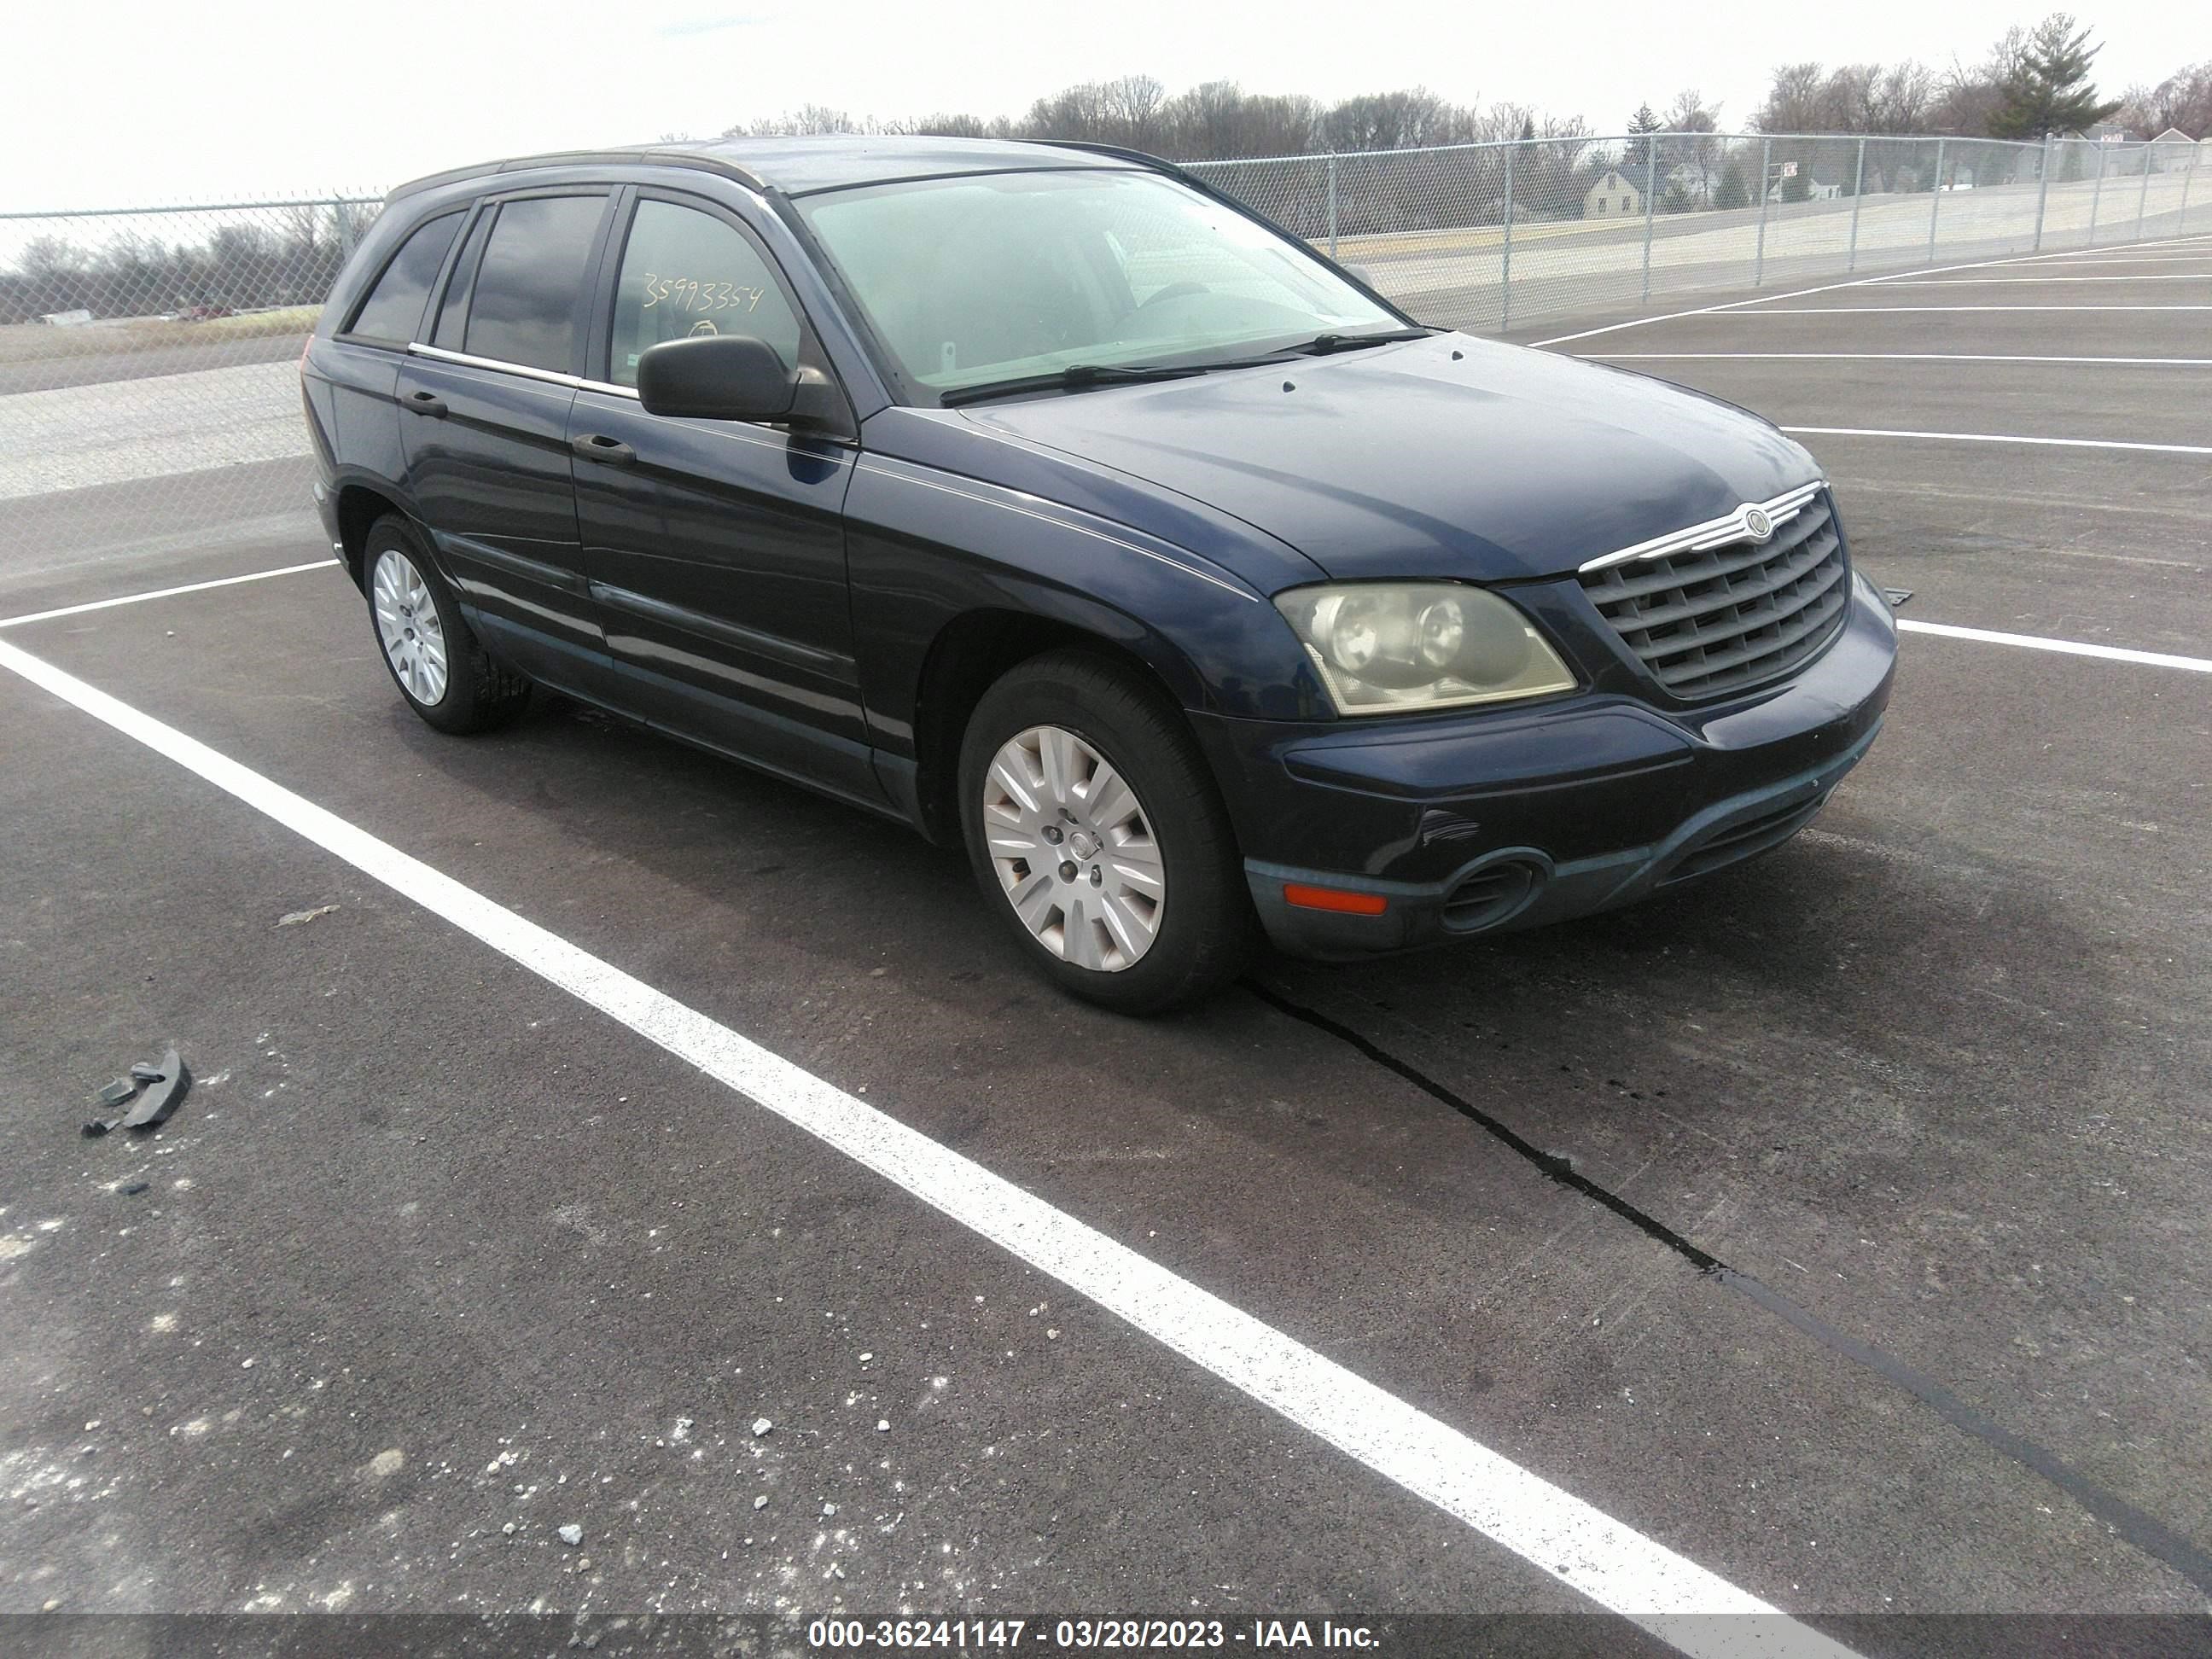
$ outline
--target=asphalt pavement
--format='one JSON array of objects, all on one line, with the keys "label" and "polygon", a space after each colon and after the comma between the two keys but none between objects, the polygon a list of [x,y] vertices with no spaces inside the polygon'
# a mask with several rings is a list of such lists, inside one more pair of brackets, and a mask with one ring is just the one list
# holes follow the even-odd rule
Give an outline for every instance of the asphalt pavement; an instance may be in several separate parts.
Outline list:
[{"label": "asphalt pavement", "polygon": [[[961,860],[902,831],[550,697],[497,736],[442,738],[405,713],[379,663],[363,605],[334,566],[9,626],[5,619],[315,560],[313,525],[143,532],[96,489],[40,500],[88,552],[0,571],[0,640],[208,746],[929,1138],[1759,1600],[1868,1653],[2003,1650],[2005,1638],[1934,1614],[2203,1614],[2212,1601],[2212,673],[1909,632],[1887,730],[1816,824],[1771,857],[1642,908],[1437,954],[1343,967],[1264,960],[1248,983],[1183,1016],[1133,1023],[1057,997],[990,927]],[[933,1206],[82,708],[1,672],[0,884],[0,1612],[702,1612],[1571,1613],[1592,1607],[1557,1576]],[[2188,282],[1861,288],[1648,322],[1620,312],[1533,331],[1564,349],[1693,385],[1815,434],[1861,568],[1920,622],[2206,659],[2212,608],[2212,310],[2208,238],[2155,267],[2068,257],[1984,275],[2185,274]],[[198,1078],[180,1113],[149,1140],[78,1136],[99,1085],[172,1039]],[[2081,311],[1896,312],[1941,301]],[[1598,1651],[1646,1639],[1601,1622]]]}]

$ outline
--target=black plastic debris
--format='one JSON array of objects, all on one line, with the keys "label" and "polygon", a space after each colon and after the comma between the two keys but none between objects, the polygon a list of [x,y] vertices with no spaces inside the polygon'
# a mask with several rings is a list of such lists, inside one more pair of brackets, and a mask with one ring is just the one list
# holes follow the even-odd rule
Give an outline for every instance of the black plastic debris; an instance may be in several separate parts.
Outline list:
[{"label": "black plastic debris", "polygon": [[121,1188],[122,1195],[133,1196],[142,1194],[149,1190],[150,1186],[149,1182],[142,1181]]},{"label": "black plastic debris", "polygon": [[[121,1121],[121,1127],[145,1131],[159,1126],[172,1114],[190,1088],[191,1077],[176,1047],[167,1048],[154,1077],[144,1079],[147,1088]],[[138,1078],[150,1067],[133,1066],[132,1075]]]},{"label": "black plastic debris", "polygon": [[141,1061],[132,1064],[127,1076],[115,1079],[100,1089],[97,1098],[101,1107],[113,1109],[137,1099],[128,1110],[118,1116],[93,1118],[82,1124],[81,1133],[87,1139],[102,1138],[118,1127],[149,1131],[167,1120],[189,1090],[191,1079],[178,1049],[172,1044],[159,1062]]}]

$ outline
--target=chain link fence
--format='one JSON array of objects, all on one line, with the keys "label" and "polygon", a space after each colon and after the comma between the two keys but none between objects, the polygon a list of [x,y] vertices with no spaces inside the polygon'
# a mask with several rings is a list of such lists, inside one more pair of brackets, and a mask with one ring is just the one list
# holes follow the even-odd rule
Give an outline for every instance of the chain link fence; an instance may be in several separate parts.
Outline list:
[{"label": "chain link fence", "polygon": [[[1540,329],[1547,319],[1617,312],[1692,295],[2212,231],[2212,158],[2194,144],[2014,143],[1931,137],[1662,133],[1189,164],[1189,171],[1330,252],[1422,320],[1489,333]],[[0,564],[18,574],[107,548],[149,548],[208,532],[292,534],[305,526],[310,471],[294,367],[337,270],[381,207],[377,197],[341,192],[326,198],[0,216]]]},{"label": "chain link fence", "polygon": [[295,367],[334,276],[383,204],[379,197],[345,193],[325,198],[0,216],[0,567],[21,575],[108,548],[147,548],[210,530],[295,534],[307,525],[310,469]]},{"label": "chain link fence", "polygon": [[1483,332],[1502,332],[1701,291],[1745,289],[2212,230],[2212,162],[2198,145],[2054,141],[2041,145],[1937,137],[1665,133],[1191,164],[1191,172],[1313,241],[1421,319]]}]

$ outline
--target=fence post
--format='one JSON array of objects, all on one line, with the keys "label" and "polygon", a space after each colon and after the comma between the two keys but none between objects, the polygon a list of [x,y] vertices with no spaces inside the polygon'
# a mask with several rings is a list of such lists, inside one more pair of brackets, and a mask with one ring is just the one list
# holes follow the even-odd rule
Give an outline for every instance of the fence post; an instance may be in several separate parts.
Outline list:
[{"label": "fence post", "polygon": [[334,234],[341,262],[350,257],[353,241],[351,216],[343,198],[338,198],[332,200]]},{"label": "fence post", "polygon": [[1856,270],[1856,252],[1858,238],[1864,179],[1864,165],[1867,139],[1865,134],[1861,134],[1858,140],[1853,195],[1853,208],[1850,228],[1847,274]]},{"label": "fence post", "polygon": [[2102,185],[2104,181],[2109,147],[2100,141],[2094,141],[2100,158],[2098,171],[2093,192],[2092,210],[2086,246],[2094,247]]},{"label": "fence post", "polygon": [[2176,228],[2176,235],[2185,235],[2187,232],[2187,216],[2189,198],[2198,156],[2192,151],[2189,165],[2184,171],[2184,183]]},{"label": "fence post", "polygon": [[1501,271],[1501,313],[1500,332],[1506,331],[1510,327],[1510,273],[1515,198],[1514,185],[1514,159],[1517,145],[1508,144],[1505,152],[1504,189],[1504,217]]},{"label": "fence post", "polygon": [[2147,144],[2141,152],[2142,184],[2139,191],[2138,215],[2136,240],[2142,240],[2145,220],[2148,180],[2151,175],[2150,163],[2152,159],[2151,147]]},{"label": "fence post", "polygon": [[2053,157],[2051,135],[2047,131],[2043,139],[2039,195],[2032,252],[2039,252],[2043,238],[2051,169]]},{"label": "fence post", "polygon": [[1943,184],[1943,156],[1945,140],[1939,137],[1933,179],[1931,185],[1931,210],[1928,250],[1926,263],[1932,265],[1936,258],[1937,231],[1937,221]]},{"label": "fence post", "polygon": [[1333,153],[1327,161],[1327,201],[1329,257],[1333,261],[1338,258],[1339,246],[1338,200],[1338,158]]},{"label": "fence post", "polygon": [[1642,296],[1647,301],[1650,295],[1650,268],[1655,206],[1656,139],[1647,134],[1644,138],[1647,147],[1646,222],[1642,268]]},{"label": "fence post", "polygon": [[1759,185],[1759,211],[1755,252],[1754,273],[1754,287],[1763,286],[1764,246],[1766,230],[1768,175],[1771,165],[1771,137],[1762,139],[1762,160]]}]

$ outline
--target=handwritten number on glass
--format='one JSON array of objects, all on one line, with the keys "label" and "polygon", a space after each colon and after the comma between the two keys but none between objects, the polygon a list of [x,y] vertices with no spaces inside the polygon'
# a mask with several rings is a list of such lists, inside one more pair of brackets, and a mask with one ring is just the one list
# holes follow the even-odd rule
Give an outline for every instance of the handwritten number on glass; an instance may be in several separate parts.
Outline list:
[{"label": "handwritten number on glass", "polygon": [[765,293],[764,289],[726,282],[704,282],[684,276],[665,276],[647,271],[642,280],[644,297],[642,310],[665,306],[670,309],[690,313],[714,312],[735,308],[749,313],[756,310]]}]

